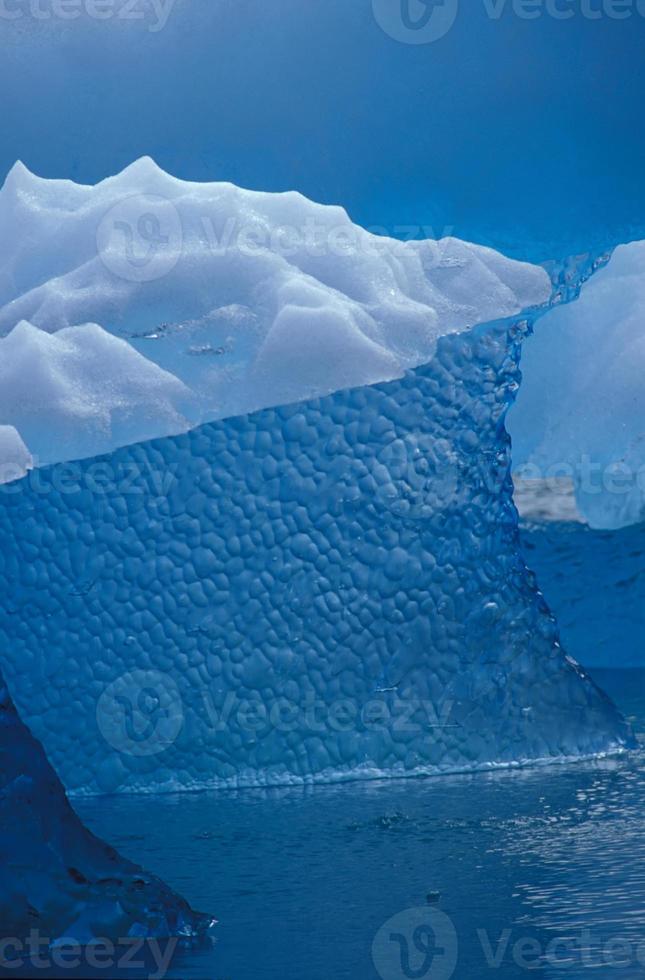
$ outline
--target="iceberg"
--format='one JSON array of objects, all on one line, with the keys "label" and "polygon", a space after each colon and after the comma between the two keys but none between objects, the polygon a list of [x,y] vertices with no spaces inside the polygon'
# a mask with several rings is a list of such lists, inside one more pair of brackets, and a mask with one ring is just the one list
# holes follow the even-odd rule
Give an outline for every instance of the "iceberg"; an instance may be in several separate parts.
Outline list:
[{"label": "iceberg", "polygon": [[5,675],[16,704],[69,791],[81,793],[272,785],[450,772],[550,762],[622,751],[634,741],[617,709],[561,647],[556,623],[520,553],[505,417],[518,389],[521,344],[552,294],[546,271],[454,239],[405,243],[372,235],[352,224],[343,209],[313,204],[297,194],[262,194],[223,184],[196,185],[171,178],[145,159],[93,188],[35,178],[18,164],[0,194],[0,227],[9,231],[0,251],[0,329],[9,348],[8,377],[24,357],[26,381],[43,372],[38,413],[7,398],[7,424],[28,429],[25,445],[51,443],[46,465],[0,487],[0,637]]},{"label": "iceberg", "polygon": [[450,772],[544,762],[621,751],[634,743],[616,708],[560,646],[556,623],[521,557],[510,475],[510,444],[502,421],[519,382],[518,358],[523,329],[503,324],[441,338],[431,363],[390,381],[201,425],[187,433],[123,448],[105,457],[41,468],[36,482],[28,478],[4,486],[0,495],[0,589],[0,633],[6,676],[16,702],[69,790],[83,793],[271,785]]},{"label": "iceberg", "polygon": [[[14,952],[35,931],[47,948],[63,940],[82,946],[98,940],[126,941],[128,937],[153,938],[177,937],[189,941],[205,935],[214,922],[209,916],[194,912],[185,901],[154,876],[123,857],[84,828],[67,799],[63,787],[48,762],[41,747],[18,717],[4,682],[0,676],[0,917],[5,938],[11,936]],[[3,945],[3,967],[12,970],[5,942]]]},{"label": "iceberg", "polygon": [[593,529],[617,529],[645,520],[645,417],[643,411],[642,379],[645,366],[645,242],[639,241],[617,247],[606,262],[585,285],[576,301],[555,307],[541,319],[533,337],[525,346],[522,363],[523,381],[516,404],[509,416],[509,429],[513,438],[515,467],[526,477],[547,480],[553,485],[559,479],[573,479],[579,511]]}]

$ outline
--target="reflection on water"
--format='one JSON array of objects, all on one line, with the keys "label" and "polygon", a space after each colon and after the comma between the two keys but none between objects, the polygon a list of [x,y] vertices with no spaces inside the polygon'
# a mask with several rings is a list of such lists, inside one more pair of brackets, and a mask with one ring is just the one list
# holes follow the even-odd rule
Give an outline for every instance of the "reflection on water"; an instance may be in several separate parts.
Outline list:
[{"label": "reflection on water", "polygon": [[[220,921],[214,948],[180,955],[169,977],[244,980],[399,980],[406,977],[443,980],[452,968],[450,918],[458,960],[453,975],[466,980],[489,978],[613,976],[628,980],[645,975],[645,754],[636,753],[624,758],[511,773],[353,784],[262,792],[249,791],[148,798],[123,797],[77,802],[80,815],[92,829],[163,877],[196,907],[212,911]],[[645,719],[645,671],[597,671],[597,678],[638,722]]]}]

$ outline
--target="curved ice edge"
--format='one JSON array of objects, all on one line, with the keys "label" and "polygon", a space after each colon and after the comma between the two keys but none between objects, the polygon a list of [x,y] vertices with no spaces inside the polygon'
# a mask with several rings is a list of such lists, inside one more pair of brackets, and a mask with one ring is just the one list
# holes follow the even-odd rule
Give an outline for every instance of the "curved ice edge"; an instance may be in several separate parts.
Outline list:
[{"label": "curved ice edge", "polygon": [[405,771],[394,768],[381,770],[375,768],[357,769],[351,772],[332,770],[300,777],[286,773],[282,779],[273,774],[268,778],[252,780],[241,777],[225,780],[197,782],[192,785],[171,781],[157,785],[131,786],[116,793],[89,792],[83,789],[66,793],[69,798],[83,800],[127,796],[162,796],[209,793],[315,787],[368,782],[378,782],[385,783],[424,779],[439,780],[445,777],[458,776],[474,776],[502,772],[527,772],[557,767],[577,766],[609,759],[617,759],[645,750],[645,739],[592,753],[564,755],[532,759],[524,759],[505,762],[491,762],[443,768],[421,767]]}]

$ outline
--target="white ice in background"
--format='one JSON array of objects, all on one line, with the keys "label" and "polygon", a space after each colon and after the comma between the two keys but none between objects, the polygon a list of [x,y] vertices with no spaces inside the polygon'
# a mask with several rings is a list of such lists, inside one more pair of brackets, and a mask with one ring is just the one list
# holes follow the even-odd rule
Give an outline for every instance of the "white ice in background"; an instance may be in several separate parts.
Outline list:
[{"label": "white ice in background", "polygon": [[317,205],[295,192],[275,194],[247,191],[228,183],[196,184],[174,179],[145,157],[94,187],[38,178],[16,163],[0,193],[0,337],[5,337],[0,358],[0,423],[14,425],[39,463],[93,455],[118,446],[261,408],[399,377],[405,369],[431,360],[438,337],[548,301],[552,287],[544,270],[452,238],[407,243],[373,235],[353,224],[342,207]]},{"label": "white ice in background", "polygon": [[578,507],[591,527],[614,529],[645,520],[645,241],[618,246],[607,265],[590,278],[577,301],[555,308],[538,321],[534,337],[524,345],[522,360],[523,383],[506,424],[513,439],[513,461],[524,477],[551,480],[573,476]]},{"label": "white ice in background", "polygon": [[0,483],[9,483],[24,476],[33,466],[33,460],[21,437],[15,428],[9,425],[0,425]]}]

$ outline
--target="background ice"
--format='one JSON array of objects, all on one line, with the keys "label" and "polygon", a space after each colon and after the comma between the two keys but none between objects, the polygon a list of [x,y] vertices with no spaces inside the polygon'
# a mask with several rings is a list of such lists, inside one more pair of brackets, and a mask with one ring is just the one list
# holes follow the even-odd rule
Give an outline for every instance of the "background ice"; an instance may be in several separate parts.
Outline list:
[{"label": "background ice", "polygon": [[525,476],[544,479],[573,476],[578,507],[592,528],[618,528],[645,520],[645,418],[643,388],[645,366],[645,241],[618,246],[607,263],[584,285],[579,300],[554,308],[541,319],[532,338],[525,344],[522,357],[523,382],[507,424],[514,443],[513,462]]}]

